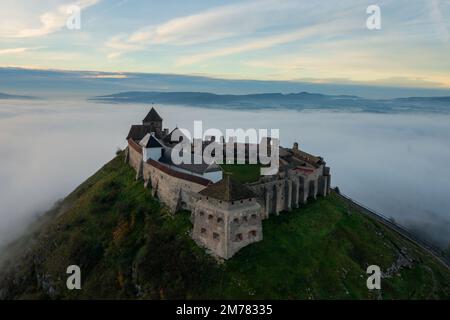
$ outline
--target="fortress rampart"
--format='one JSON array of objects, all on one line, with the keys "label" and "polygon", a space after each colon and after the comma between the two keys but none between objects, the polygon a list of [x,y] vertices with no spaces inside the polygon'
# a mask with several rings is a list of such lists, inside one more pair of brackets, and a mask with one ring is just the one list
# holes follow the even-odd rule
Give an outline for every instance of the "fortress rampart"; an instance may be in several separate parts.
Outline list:
[{"label": "fortress rampart", "polygon": [[[310,199],[328,195],[331,181],[330,170],[321,157],[316,157],[299,150],[297,143],[290,149],[280,147],[280,167],[278,173],[270,176],[261,176],[256,182],[240,184],[227,174],[216,181],[212,181],[206,177],[222,177],[221,167],[206,164],[178,167],[169,160],[167,154],[171,152],[168,129],[161,130],[162,120],[153,108],[145,120],[145,125],[133,125],[127,138],[126,161],[136,172],[136,179],[143,180],[144,187],[150,188],[153,195],[169,208],[172,213],[182,210],[190,210],[193,226],[192,237],[198,244],[206,248],[215,256],[226,259],[230,258],[243,247],[263,239],[262,220],[302,206]],[[151,124],[157,124],[154,132]]]}]

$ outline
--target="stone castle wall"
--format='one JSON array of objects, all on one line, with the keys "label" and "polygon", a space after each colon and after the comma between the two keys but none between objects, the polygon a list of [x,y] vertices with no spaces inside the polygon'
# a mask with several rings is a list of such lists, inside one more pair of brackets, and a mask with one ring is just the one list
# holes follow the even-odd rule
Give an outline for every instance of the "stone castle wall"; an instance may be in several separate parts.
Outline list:
[{"label": "stone castle wall", "polygon": [[263,240],[261,208],[255,198],[238,201],[231,203],[227,203],[214,199],[210,199],[203,197],[197,203],[195,209],[192,213],[193,228],[192,237],[199,245],[206,247],[216,255],[226,259],[231,257],[242,248],[252,243]]},{"label": "stone castle wall", "polygon": [[142,148],[138,145],[135,143],[131,141],[126,151],[127,153],[127,160],[130,166],[132,166],[135,170],[138,173],[142,164],[143,155],[142,152]]},{"label": "stone castle wall", "polygon": [[141,147],[131,140],[127,149],[127,162],[133,167],[137,173],[136,178],[144,180],[144,186],[152,188],[154,196],[160,199],[163,203],[167,205],[172,212],[183,209],[188,210],[193,210],[196,202],[199,198],[198,193],[209,184],[208,180],[198,177],[193,177],[189,175],[178,172],[166,167],[151,159],[144,163]]},{"label": "stone castle wall", "polygon": [[148,162],[144,164],[143,173],[143,178],[147,186],[152,188],[155,197],[159,199],[168,206],[172,213],[182,209],[191,211],[194,210],[195,204],[199,198],[198,193],[206,187],[205,183],[194,182],[179,178],[161,170],[154,162]]},{"label": "stone castle wall", "polygon": [[308,199],[328,195],[330,184],[329,168],[323,165],[315,169],[308,169],[308,175],[294,169],[281,172],[276,176],[261,177],[259,181],[246,185],[255,193],[256,198],[228,203],[202,196],[198,193],[209,185],[210,180],[176,171],[152,159],[143,162],[142,148],[135,141],[129,140],[129,145],[126,151],[127,161],[136,170],[136,179],[143,179],[145,187],[151,187],[153,194],[173,212],[184,209],[191,211],[191,219],[193,223],[192,237],[199,244],[209,249],[217,256],[228,259],[243,247],[263,239],[262,220],[283,211],[289,211],[307,203]]},{"label": "stone castle wall", "polygon": [[277,215],[283,211],[289,211],[307,203],[309,198],[316,199],[317,196],[326,196],[328,192],[330,177],[321,175],[321,167],[319,169],[307,176],[302,175],[292,172],[280,174],[279,178],[275,180],[272,178],[261,178],[258,182],[248,185],[257,196],[259,202],[262,208],[264,218],[268,218],[273,214]]}]

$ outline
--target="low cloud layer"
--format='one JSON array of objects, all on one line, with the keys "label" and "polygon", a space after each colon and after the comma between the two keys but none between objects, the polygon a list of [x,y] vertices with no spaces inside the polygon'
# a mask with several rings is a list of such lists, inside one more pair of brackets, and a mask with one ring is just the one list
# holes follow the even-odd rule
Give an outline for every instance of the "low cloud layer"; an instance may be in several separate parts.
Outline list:
[{"label": "low cloud layer", "polygon": [[[332,184],[340,187],[341,191],[407,226],[423,233],[444,247],[450,242],[450,202],[447,197],[450,186],[450,147],[448,143],[450,138],[449,115],[391,115],[282,111],[225,111],[179,106],[160,106],[158,110],[165,120],[165,127],[182,127],[191,128],[194,120],[203,120],[205,128],[279,128],[283,145],[289,146],[297,140],[304,151],[323,156],[332,169]],[[47,210],[57,200],[65,196],[114,156],[117,147],[126,145],[124,138],[131,124],[140,122],[148,110],[148,105],[111,105],[90,103],[83,101],[2,101],[0,105],[0,158],[0,247],[22,232],[38,213]]]}]

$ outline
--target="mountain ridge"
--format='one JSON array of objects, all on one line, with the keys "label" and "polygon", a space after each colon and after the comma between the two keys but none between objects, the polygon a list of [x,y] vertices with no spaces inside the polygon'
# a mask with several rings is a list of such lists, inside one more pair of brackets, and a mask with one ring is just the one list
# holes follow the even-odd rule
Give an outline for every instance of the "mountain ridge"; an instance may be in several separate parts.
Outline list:
[{"label": "mountain ridge", "polygon": [[207,108],[250,109],[262,110],[275,109],[312,110],[310,109],[337,111],[368,112],[373,113],[398,113],[413,112],[436,113],[450,114],[450,97],[413,97],[389,99],[368,99],[353,95],[329,95],[318,93],[311,93],[304,91],[296,93],[276,93],[228,94],[218,94],[203,92],[182,91],[178,92],[144,91],[127,91],[114,94],[93,97],[88,100],[105,103],[139,103],[150,104],[154,103],[163,104],[189,105]]},{"label": "mountain ridge", "polygon": [[414,95],[419,96],[450,96],[450,89],[446,88],[383,86],[378,84],[362,83],[333,83],[331,79],[322,83],[304,81],[300,79],[286,80],[229,79],[205,75],[173,74],[137,72],[114,72],[63,70],[49,69],[33,69],[0,67],[0,87],[4,90],[10,90],[14,92],[19,88],[32,95],[73,96],[90,96],[104,94],[111,94],[118,92],[142,90],[151,91],[203,91],[224,94],[236,94],[261,93],[273,91],[286,93],[304,91],[335,95],[343,94],[352,95],[356,94],[368,98],[387,98],[406,97]]},{"label": "mountain ridge", "polygon": [[38,99],[38,97],[32,96],[22,95],[18,95],[2,93],[0,91],[0,99],[4,99],[13,100],[11,99],[18,100],[33,100]]}]

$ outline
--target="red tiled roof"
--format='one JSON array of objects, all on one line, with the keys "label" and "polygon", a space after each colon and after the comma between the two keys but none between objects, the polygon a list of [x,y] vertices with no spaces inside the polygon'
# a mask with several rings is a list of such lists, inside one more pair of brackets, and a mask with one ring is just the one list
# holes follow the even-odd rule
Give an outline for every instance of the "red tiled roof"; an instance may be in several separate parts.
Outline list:
[{"label": "red tiled roof", "polygon": [[[181,179],[189,181],[206,186],[207,186],[213,182],[209,180],[201,177],[200,177],[188,174],[174,170],[167,166],[162,164],[157,161],[150,159],[146,162],[151,165],[165,173],[171,176]],[[130,139],[128,139],[128,145],[141,154],[142,154],[142,149],[134,140]]]},{"label": "red tiled roof", "polygon": [[130,147],[131,147],[136,151],[141,154],[143,153],[142,151],[142,147],[137,144],[134,140],[130,138],[129,140],[128,138],[128,143]]},{"label": "red tiled roof", "polygon": [[305,167],[301,167],[299,166],[294,169],[298,172],[300,172],[308,175],[314,172],[316,170],[311,168]]},{"label": "red tiled roof", "polygon": [[251,189],[235,180],[231,178],[229,174],[226,174],[224,178],[218,182],[210,185],[206,188],[200,191],[201,196],[202,195],[229,202],[246,199],[254,198],[256,196]]}]

